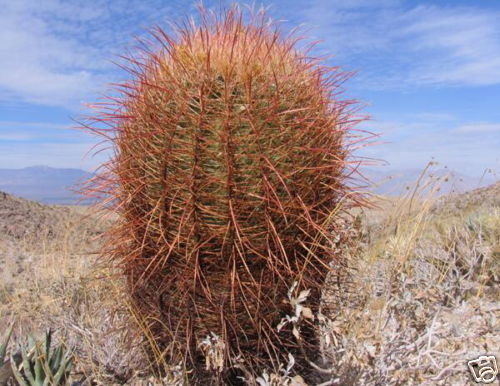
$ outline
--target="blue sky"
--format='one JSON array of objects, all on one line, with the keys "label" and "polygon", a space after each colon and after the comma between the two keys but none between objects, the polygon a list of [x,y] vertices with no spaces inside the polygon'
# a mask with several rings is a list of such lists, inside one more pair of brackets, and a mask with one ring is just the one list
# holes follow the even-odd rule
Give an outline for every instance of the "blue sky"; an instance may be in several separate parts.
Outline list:
[{"label": "blue sky", "polygon": [[[349,94],[366,104],[365,111],[373,118],[362,127],[381,134],[382,145],[372,147],[359,154],[386,160],[393,169],[422,168],[433,156],[440,163],[465,174],[480,175],[487,167],[500,172],[500,22],[500,2],[491,0],[415,1],[391,0],[266,0],[259,3],[269,7],[269,13],[275,20],[282,20],[285,31],[300,24],[311,40],[321,40],[314,53],[334,55],[330,62],[358,74],[346,86]],[[145,34],[145,29],[157,24],[166,27],[167,21],[195,13],[195,3],[189,1],[129,0],[0,0],[0,168],[17,168],[41,164],[55,167],[94,168],[104,157],[84,157],[95,139],[72,129],[73,121],[86,111],[84,104],[94,102],[107,88],[106,83],[123,80],[125,75],[110,62],[133,45],[133,36]],[[218,0],[204,2],[209,8],[220,4]]]}]

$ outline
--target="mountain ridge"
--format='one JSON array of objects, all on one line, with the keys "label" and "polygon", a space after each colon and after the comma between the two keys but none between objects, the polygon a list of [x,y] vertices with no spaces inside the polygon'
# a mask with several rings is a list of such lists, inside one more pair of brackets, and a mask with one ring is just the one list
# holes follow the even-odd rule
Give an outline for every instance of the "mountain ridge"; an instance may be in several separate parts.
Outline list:
[{"label": "mountain ridge", "polygon": [[[91,172],[75,168],[58,168],[41,165],[35,165],[19,169],[5,168],[0,170],[0,191],[8,193],[23,198],[40,202],[46,204],[73,205],[77,204],[86,205],[91,202],[77,193],[78,186],[93,176]],[[422,174],[422,169],[387,169],[380,167],[378,168],[366,168],[361,171],[371,183],[370,190],[377,194],[393,196],[402,194],[406,190],[411,189]],[[436,169],[431,168],[425,174],[424,180],[433,179],[442,179],[440,194],[461,193],[492,184],[499,179],[491,175],[486,175],[482,177],[472,177],[446,168]]]},{"label": "mountain ridge", "polygon": [[88,204],[88,200],[84,200],[76,191],[81,183],[93,176],[93,174],[85,170],[73,168],[57,168],[41,165],[37,165],[19,169],[0,169],[0,191],[2,191],[23,198],[36,201],[47,204],[65,204],[69,205],[82,204]]}]

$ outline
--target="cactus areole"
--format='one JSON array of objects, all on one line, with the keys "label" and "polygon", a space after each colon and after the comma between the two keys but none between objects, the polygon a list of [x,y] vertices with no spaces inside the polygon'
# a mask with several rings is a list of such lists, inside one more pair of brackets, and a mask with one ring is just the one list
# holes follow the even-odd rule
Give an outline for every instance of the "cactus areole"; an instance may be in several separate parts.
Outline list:
[{"label": "cactus areole", "polygon": [[128,60],[131,80],[119,87],[120,95],[96,106],[98,111],[86,128],[104,137],[111,145],[114,155],[91,185],[89,193],[103,193],[103,204],[115,207],[119,218],[108,233],[104,255],[118,263],[126,276],[133,302],[169,361],[181,361],[194,370],[205,369],[205,359],[200,343],[209,336],[217,336],[223,344],[219,345],[221,364],[213,371],[222,373],[241,364],[257,371],[287,362],[289,352],[297,359],[297,370],[316,343],[313,318],[307,319],[298,339],[288,326],[277,332],[277,326],[284,317],[295,312],[287,300],[287,290],[297,281],[296,291],[311,290],[305,304],[313,313],[318,311],[322,286],[333,261],[341,261],[336,246],[342,232],[335,221],[346,208],[344,202],[361,202],[349,181],[358,163],[350,156],[353,145],[362,139],[352,128],[360,119],[356,116],[353,101],[342,99],[340,86],[346,78],[345,73],[309,56],[310,49],[292,35],[286,35],[260,11],[244,13],[236,7],[216,13],[201,9],[198,22],[190,21],[174,26],[171,35],[158,28],[152,30],[149,40],[141,42],[139,52]]}]

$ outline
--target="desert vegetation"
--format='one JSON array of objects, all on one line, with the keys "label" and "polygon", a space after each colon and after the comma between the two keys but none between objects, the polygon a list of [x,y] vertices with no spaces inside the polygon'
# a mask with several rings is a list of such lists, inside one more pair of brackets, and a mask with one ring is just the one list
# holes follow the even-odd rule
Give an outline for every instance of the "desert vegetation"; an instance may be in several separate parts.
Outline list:
[{"label": "desert vegetation", "polygon": [[[323,289],[321,314],[314,315],[322,321],[318,332],[321,342],[322,367],[316,370],[314,381],[306,379],[312,375],[300,373],[289,360],[283,361],[281,371],[273,372],[255,369],[259,373],[249,384],[265,385],[426,384],[465,384],[471,381],[465,361],[485,352],[498,353],[499,342],[498,319],[500,311],[498,300],[500,230],[499,217],[499,183],[490,187],[458,195],[433,198],[428,192],[423,196],[411,190],[401,198],[377,198],[378,209],[362,210],[350,231],[356,233],[357,242],[342,252],[356,256],[357,265],[352,267],[350,278],[339,288],[335,281],[327,279]],[[17,213],[18,230],[31,227],[33,218],[44,219],[36,226],[43,232],[37,237],[28,237],[21,232],[2,237],[1,246],[0,327],[2,336],[13,319],[15,323],[5,359],[19,352],[30,334],[42,341],[46,329],[53,328],[53,342],[63,342],[73,352],[74,364],[68,382],[72,384],[121,384],[140,385],[185,384],[188,376],[182,366],[162,361],[162,372],[151,360],[149,353],[157,348],[142,319],[127,302],[126,284],[114,270],[98,258],[99,234],[109,225],[103,220],[98,221],[84,209],[49,207],[4,195],[0,206],[3,220],[8,212]],[[32,217],[41,211],[61,211],[64,215],[56,228],[45,222],[54,217]]]},{"label": "desert vegetation", "polygon": [[115,155],[82,190],[89,198],[102,200],[95,208],[47,206],[0,193],[0,352],[0,385],[115,385],[300,385],[461,384],[470,381],[465,361],[486,352],[497,354],[500,338],[498,329],[500,262],[500,183],[460,195],[435,196],[445,178],[430,178],[427,171],[400,197],[379,197],[369,193],[369,184],[358,171],[364,162],[353,157],[357,147],[366,144],[368,134],[355,128],[362,119],[354,101],[343,98],[341,85],[348,75],[309,56],[310,50],[293,35],[286,35],[260,11],[245,15],[236,6],[219,14],[200,9],[200,24],[189,21],[175,26],[173,37],[157,27],[147,40],[141,40],[139,53],[127,59],[132,80],[119,86],[119,95],[96,105],[96,111],[82,126],[104,139]]}]

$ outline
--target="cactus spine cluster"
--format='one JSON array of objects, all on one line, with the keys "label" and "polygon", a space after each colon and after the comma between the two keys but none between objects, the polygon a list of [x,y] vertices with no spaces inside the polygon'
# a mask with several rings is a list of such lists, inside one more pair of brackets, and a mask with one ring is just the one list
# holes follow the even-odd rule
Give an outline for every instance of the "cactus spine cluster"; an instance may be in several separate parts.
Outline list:
[{"label": "cactus spine cluster", "polygon": [[355,120],[352,101],[340,98],[340,87],[347,74],[308,56],[308,48],[299,49],[295,37],[286,35],[261,12],[251,12],[246,16],[236,6],[218,14],[201,9],[199,23],[191,21],[175,26],[173,35],[159,28],[152,31],[150,39],[141,42],[140,53],[129,59],[130,82],[120,86],[121,97],[97,105],[99,111],[85,127],[109,140],[114,151],[114,157],[106,164],[88,192],[104,194],[104,206],[113,206],[120,217],[108,234],[105,254],[123,268],[135,306],[148,321],[156,340],[172,361],[181,360],[194,370],[204,366],[201,342],[212,336],[220,337],[219,363],[214,371],[223,373],[244,361],[250,368],[272,367],[287,361],[289,352],[299,359],[315,344],[313,320],[309,318],[299,341],[293,335],[276,327],[291,308],[286,302],[288,289],[296,282],[296,291],[309,290],[308,307],[313,313],[318,311],[321,287],[334,259],[341,259],[333,246],[341,233],[335,221],[347,197],[355,202],[358,198],[346,182],[355,167],[350,168],[350,145],[359,139],[351,136]]}]

